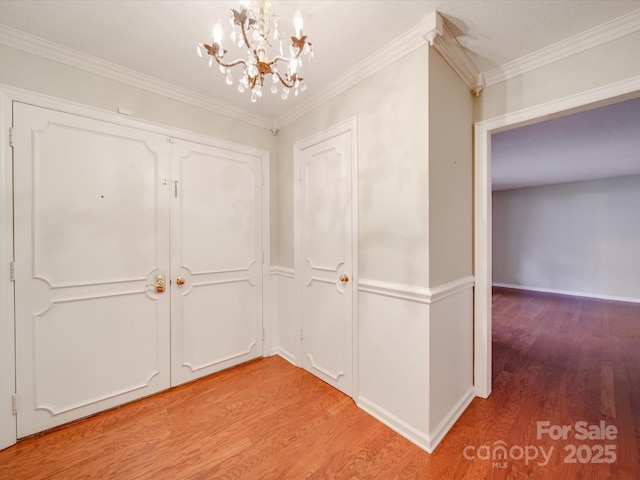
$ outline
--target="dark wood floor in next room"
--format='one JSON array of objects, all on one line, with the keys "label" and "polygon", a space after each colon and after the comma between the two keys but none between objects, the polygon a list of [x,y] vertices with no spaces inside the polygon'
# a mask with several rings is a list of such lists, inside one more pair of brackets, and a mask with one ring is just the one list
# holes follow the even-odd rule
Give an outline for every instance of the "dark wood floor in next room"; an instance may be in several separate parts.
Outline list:
[{"label": "dark wood floor in next room", "polygon": [[501,289],[495,289],[493,311],[493,394],[487,399],[475,399],[431,456],[357,408],[352,400],[302,370],[277,357],[262,359],[124,406],[28,440],[0,452],[0,479],[14,480],[61,479],[293,479],[447,479],[627,479],[640,479],[640,304],[616,302]]}]

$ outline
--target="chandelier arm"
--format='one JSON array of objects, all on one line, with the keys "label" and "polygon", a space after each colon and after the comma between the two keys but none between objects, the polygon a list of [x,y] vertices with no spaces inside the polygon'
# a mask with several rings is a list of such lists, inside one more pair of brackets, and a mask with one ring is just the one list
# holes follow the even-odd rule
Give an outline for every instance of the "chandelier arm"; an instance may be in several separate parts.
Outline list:
[{"label": "chandelier arm", "polygon": [[244,21],[241,25],[240,23],[241,31],[246,47],[249,48],[253,49],[253,47],[249,42],[246,30],[245,29]]},{"label": "chandelier arm", "polygon": [[247,66],[247,62],[243,59],[238,59],[228,63],[224,62],[217,54],[213,55],[217,63],[223,66],[223,67],[230,68],[241,64],[245,66],[246,67]]},{"label": "chandelier arm", "polygon": [[295,79],[294,77],[293,81],[289,82],[278,72],[276,71],[275,73],[283,85],[288,88],[293,88],[293,87],[295,83]]},{"label": "chandelier arm", "polygon": [[268,63],[270,64],[268,65],[272,65],[279,61],[291,62],[293,60],[297,59],[299,56],[300,55],[293,57],[288,57],[278,56],[274,57],[272,61]]}]

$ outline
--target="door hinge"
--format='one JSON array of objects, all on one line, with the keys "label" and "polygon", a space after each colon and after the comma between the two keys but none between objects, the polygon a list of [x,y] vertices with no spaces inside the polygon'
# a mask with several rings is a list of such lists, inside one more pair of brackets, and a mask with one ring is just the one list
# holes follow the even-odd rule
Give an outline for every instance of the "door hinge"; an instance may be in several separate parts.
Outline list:
[{"label": "door hinge", "polygon": [[9,128],[9,143],[10,147],[14,147],[14,128],[15,127],[11,126]]},{"label": "door hinge", "polygon": [[263,327],[262,332],[262,340],[264,343],[266,336],[265,330]]},{"label": "door hinge", "polygon": [[303,331],[301,328],[300,333],[300,339],[302,342],[303,338]]},{"label": "door hinge", "polygon": [[13,415],[17,415],[18,411],[17,402],[17,394],[13,394],[12,397],[12,413]]},{"label": "door hinge", "polygon": [[261,185],[264,186],[265,182],[265,178],[264,173],[261,173]]},{"label": "door hinge", "polygon": [[10,281],[15,281],[15,262],[11,261],[10,264]]},{"label": "door hinge", "polygon": [[178,196],[178,181],[174,181],[174,198],[177,198]]}]

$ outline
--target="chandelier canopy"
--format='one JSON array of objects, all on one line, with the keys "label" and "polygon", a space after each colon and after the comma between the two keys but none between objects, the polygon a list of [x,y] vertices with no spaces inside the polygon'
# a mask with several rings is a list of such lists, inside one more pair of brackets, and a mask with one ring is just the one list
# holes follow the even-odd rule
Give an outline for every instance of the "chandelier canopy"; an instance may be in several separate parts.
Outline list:
[{"label": "chandelier canopy", "polygon": [[[223,41],[224,31],[220,19],[213,28],[213,40],[211,45],[203,43],[197,44],[197,52],[200,57],[205,53],[209,55],[209,66],[212,67],[214,58],[219,65],[220,70],[226,77],[226,83],[231,86],[234,82],[231,69],[238,65],[242,66],[238,87],[239,92],[251,91],[251,101],[256,102],[262,95],[265,79],[271,78],[271,93],[278,94],[278,83],[282,88],[281,99],[286,100],[292,88],[295,96],[307,89],[303,78],[298,74],[304,54],[310,61],[313,57],[312,45],[302,33],[303,19],[298,9],[292,18],[296,36],[291,36],[286,55],[284,43],[285,37],[281,34],[278,24],[279,17],[269,11],[270,2],[263,0],[254,0],[254,10],[248,7],[249,2],[242,2],[239,10],[231,9],[229,43],[247,52],[245,58],[229,59],[225,55],[229,52],[224,48]],[[277,49],[277,54],[271,54],[267,49]]]}]

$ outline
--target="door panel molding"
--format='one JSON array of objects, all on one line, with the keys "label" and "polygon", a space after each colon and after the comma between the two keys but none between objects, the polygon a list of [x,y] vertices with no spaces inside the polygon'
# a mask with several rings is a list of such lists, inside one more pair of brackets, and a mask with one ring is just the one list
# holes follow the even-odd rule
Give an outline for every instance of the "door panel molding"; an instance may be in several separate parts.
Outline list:
[{"label": "door panel molding", "polygon": [[[354,116],[321,132],[295,143],[294,149],[294,280],[296,293],[294,310],[299,321],[299,339],[296,346],[296,364],[301,367],[308,363],[320,377],[357,399],[358,389],[358,206],[357,117]],[[350,156],[349,172],[344,180],[350,193],[349,201],[351,206],[350,221],[341,226],[351,239],[348,255],[351,257],[350,266],[339,260],[335,267],[330,266],[334,260],[329,260],[330,253],[325,260],[321,254],[316,260],[312,253],[304,251],[303,241],[304,235],[302,228],[304,218],[302,208],[307,202],[302,184],[308,169],[313,163],[313,159],[304,159],[305,151],[313,157],[318,158],[323,155],[332,155],[337,162],[346,155]],[[347,372],[339,367],[325,365],[310,352],[305,352],[305,338],[310,341],[304,332],[304,315],[305,289],[324,290],[325,294],[329,294],[327,288],[335,288],[333,295],[349,295],[350,309],[350,331],[343,332],[350,345],[343,345],[339,350],[344,353],[348,351],[349,359],[343,359],[349,367]],[[343,146],[322,143],[348,133],[350,151],[346,152]],[[348,286],[337,280],[341,272],[350,275]],[[322,212],[318,212],[318,221],[336,222],[336,219],[321,217]],[[320,329],[316,328],[315,335],[326,336]],[[326,328],[341,328],[335,325]],[[333,359],[338,362],[343,360]]]},{"label": "door panel molding", "polygon": [[234,362],[238,363],[261,356],[263,351],[263,287],[264,277],[261,273],[263,252],[263,187],[262,183],[263,159],[258,157],[177,139],[173,144],[172,179],[181,185],[180,191],[172,200],[172,271],[184,276],[184,284],[172,284],[172,387],[225,368]]}]

